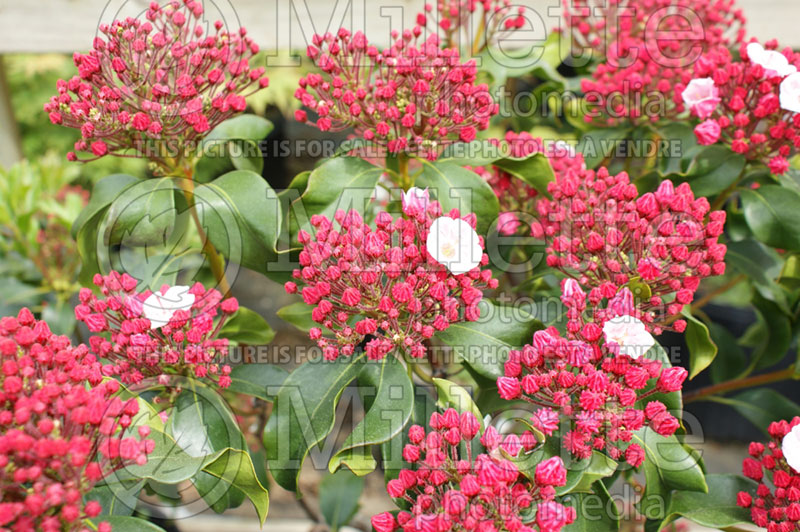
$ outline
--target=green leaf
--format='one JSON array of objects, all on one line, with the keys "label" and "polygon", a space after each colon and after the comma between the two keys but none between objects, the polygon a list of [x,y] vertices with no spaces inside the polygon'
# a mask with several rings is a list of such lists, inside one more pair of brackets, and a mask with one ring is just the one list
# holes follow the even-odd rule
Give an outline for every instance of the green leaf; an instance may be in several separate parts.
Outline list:
[{"label": "green leaf", "polygon": [[106,522],[111,525],[113,532],[166,532],[162,528],[145,520],[133,517],[125,516],[112,515],[108,516],[99,516],[87,521],[92,529],[96,530],[100,523]]},{"label": "green leaf", "polygon": [[800,250],[800,233],[797,229],[800,225],[800,211],[797,207],[800,203],[800,194],[794,190],[776,185],[766,185],[754,190],[745,188],[740,191],[745,219],[756,237],[761,241],[771,246],[788,250]]},{"label": "green leaf", "polygon": [[274,338],[275,332],[261,315],[247,308],[240,307],[234,315],[226,320],[219,333],[220,337],[242,344],[251,345],[265,345],[270,343]]},{"label": "green leaf", "polygon": [[646,488],[638,505],[641,512],[649,519],[663,518],[666,509],[663,505],[672,490],[682,490],[708,493],[708,487],[699,461],[674,435],[667,437],[661,436],[647,426],[634,433],[631,443],[638,443],[645,451],[644,469],[646,480]]},{"label": "green leaf", "polygon": [[791,320],[782,311],[779,306],[755,293],[752,302],[758,317],[758,330],[757,337],[759,341],[751,356],[757,370],[769,367],[781,361],[789,349],[793,340]]},{"label": "green leaf", "polygon": [[536,153],[523,158],[505,158],[497,160],[493,164],[499,168],[520,179],[533,187],[543,195],[549,197],[550,195],[547,189],[547,184],[555,180],[555,174],[546,156],[542,153]]},{"label": "green leaf", "polygon": [[238,490],[250,499],[259,517],[260,524],[263,525],[266,519],[269,507],[269,496],[268,492],[258,479],[250,454],[246,451],[229,449],[204,468],[204,472],[220,480],[216,485],[211,484],[205,487],[212,487],[211,491],[201,493],[206,501],[221,500],[220,497],[226,497],[228,503],[235,502],[238,497]]},{"label": "green leaf", "polygon": [[751,523],[750,511],[736,505],[737,494],[742,491],[754,493],[756,486],[755,482],[737,475],[728,474],[722,475],[713,474],[706,477],[709,489],[707,494],[694,492],[676,491],[672,496],[667,513],[667,517],[661,524],[659,528],[663,527],[680,517],[688,519],[700,525],[715,529],[724,529],[738,524]]},{"label": "green leaf", "polygon": [[257,364],[244,364],[233,367],[230,375],[231,379],[231,385],[226,389],[229,391],[240,393],[259,398],[266,401],[273,401],[276,392],[290,374],[280,366],[266,363],[259,363]]},{"label": "green leaf", "polygon": [[489,379],[494,380],[503,375],[503,365],[508,355],[509,350],[518,349],[530,342],[535,331],[544,328],[543,324],[527,312],[516,306],[507,306],[484,299],[479,303],[480,317],[477,321],[454,323],[445,330],[436,333],[436,337],[454,348],[455,352],[470,366],[481,375]]},{"label": "green leaf", "polygon": [[[346,211],[353,209],[363,214],[372,197],[375,188],[380,177],[384,170],[360,158],[354,157],[337,157],[326,161],[309,174],[305,191],[294,202],[301,202],[305,220],[292,219],[294,227],[310,230],[310,217],[315,214],[323,215],[332,220],[336,211],[340,209]],[[290,212],[295,216],[297,209],[293,208]]]},{"label": "green leaf", "polygon": [[781,274],[783,260],[777,252],[752,238],[748,238],[740,241],[735,241],[727,243],[727,251],[725,257],[726,264],[740,273],[747,275],[748,279],[753,283],[763,297],[777,304],[788,314],[788,304],[785,292],[775,281]]},{"label": "green leaf", "polygon": [[365,363],[358,376],[358,385],[367,409],[366,414],[343,443],[338,451],[329,462],[329,471],[334,472],[345,464],[355,475],[363,476],[373,470],[360,468],[347,461],[347,453],[356,449],[380,444],[391,439],[399,433],[406,424],[412,413],[414,398],[412,383],[401,361],[390,354],[379,360],[372,360]]},{"label": "green leaf", "polygon": [[606,455],[597,451],[593,451],[592,456],[588,464],[583,470],[583,474],[579,482],[570,492],[590,492],[598,480],[609,477],[615,473],[617,469],[618,463]]},{"label": "green leaf", "polygon": [[688,312],[684,310],[683,315],[686,319],[687,325],[685,332],[685,338],[691,356],[690,361],[690,371],[689,378],[692,379],[709,366],[717,355],[718,349],[712,340],[707,326]]},{"label": "green leaf", "polygon": [[719,324],[711,322],[709,326],[712,341],[717,345],[719,350],[717,363],[711,365],[710,371],[710,375],[712,382],[717,383],[732,380],[743,373],[747,365],[747,357],[743,350],[739,345],[736,338],[726,328]]},{"label": "green leaf", "polygon": [[766,434],[768,426],[773,422],[786,419],[790,420],[794,417],[800,415],[800,406],[777,391],[769,388],[759,388],[746,391],[730,398],[715,398],[715,401],[731,406],[754,425]]},{"label": "green leaf", "polygon": [[267,264],[276,258],[276,246],[281,224],[281,213],[280,204],[274,192],[261,176],[253,172],[240,170],[228,173],[207,184],[196,187],[194,197],[199,216],[210,241],[223,256],[236,263],[262,273],[267,272]]},{"label": "green leaf", "polygon": [[232,414],[220,395],[210,388],[197,382],[188,382],[174,403],[167,428],[180,447],[189,455],[204,459],[203,471],[219,480],[215,483],[201,474],[201,480],[195,482],[195,486],[209,505],[221,507],[227,502],[235,499],[238,495],[229,493],[232,488],[240,490],[251,500],[263,525],[269,506],[268,492],[258,480],[243,436]]},{"label": "green leaf", "polygon": [[298,491],[297,477],[304,461],[310,450],[325,439],[334,426],[336,405],[344,389],[359,374],[366,356],[362,351],[348,357],[341,356],[334,361],[327,361],[321,358],[312,360],[295,369],[284,382],[275,399],[272,414],[266,426],[263,437],[269,465],[273,477],[279,485],[290,491]]},{"label": "green leaf", "polygon": [[302,331],[307,332],[312,328],[319,325],[313,321],[311,316],[314,307],[301,301],[280,308],[277,312],[278,317],[291,324]]},{"label": "green leaf", "polygon": [[151,430],[148,438],[156,442],[153,452],[149,454],[147,463],[143,465],[130,465],[116,471],[105,479],[105,483],[123,483],[139,479],[151,479],[160,483],[169,484],[176,484],[192,478],[197,472],[201,471],[206,462],[206,456],[193,456],[185,452],[172,436],[157,430]]},{"label": "green leaf", "polygon": [[73,223],[71,229],[73,238],[77,238],[79,231],[85,226],[87,222],[109,206],[115,198],[121,194],[128,188],[137,183],[142,182],[142,180],[133,176],[124,174],[113,174],[103,178],[96,183],[93,188],[88,205],[83,209]]},{"label": "green leaf", "polygon": [[253,141],[259,141],[265,138],[274,128],[273,124],[268,120],[255,114],[242,114],[224,121],[212,129],[204,139],[202,148],[206,149],[215,143],[226,140],[239,139]]},{"label": "green leaf", "polygon": [[475,404],[469,392],[463,387],[448,380],[439,378],[433,378],[433,382],[438,394],[437,405],[441,408],[453,408],[460,413],[467,412],[472,412],[479,421],[481,425],[481,433],[484,428],[483,416],[478,408]]},{"label": "green leaf", "polygon": [[332,532],[336,532],[341,527],[349,523],[357,511],[359,506],[358,502],[365,484],[364,479],[355,475],[349,471],[342,470],[324,477],[320,484],[319,501],[321,511]]},{"label": "green leaf", "polygon": [[454,208],[458,208],[462,216],[472,213],[477,215],[477,231],[479,235],[486,235],[491,225],[496,221],[499,210],[499,200],[487,182],[477,174],[455,163],[447,161],[439,161],[433,162],[422,159],[422,171],[415,181],[415,186],[435,191],[435,196],[441,205],[443,212],[447,213]]},{"label": "green leaf", "polygon": [[690,183],[695,196],[713,196],[726,189],[738,179],[746,162],[744,156],[732,152],[728,147],[719,145],[712,145],[700,149],[690,162],[686,171],[682,176],[674,180],[676,183],[685,181]]},{"label": "green leaf", "polygon": [[604,485],[600,482],[595,482],[591,487],[591,493],[572,493],[563,497],[560,502],[565,505],[576,509],[577,517],[573,523],[564,527],[562,532],[596,532],[600,531],[607,532],[619,530],[621,517],[617,506]]},{"label": "green leaf", "polygon": [[583,154],[586,162],[587,168],[593,168],[600,164],[604,159],[614,157],[617,145],[629,137],[631,133],[630,128],[626,127],[624,128],[606,128],[593,130],[584,134],[579,143],[577,150]]},{"label": "green leaf", "polygon": [[100,503],[102,509],[100,515],[114,515],[131,516],[138,502],[138,495],[146,482],[143,480],[135,479],[124,482],[103,482],[97,485],[88,493],[84,497],[85,502],[96,501]]},{"label": "green leaf", "polygon": [[220,514],[231,508],[238,508],[244,502],[245,494],[240,490],[226,483],[220,482],[220,479],[204,471],[199,471],[192,479],[192,483],[197,491],[209,505],[214,512]]},{"label": "green leaf", "polygon": [[176,195],[181,194],[171,176],[144,180],[126,188],[112,202],[107,213],[104,240],[112,245],[121,244],[131,247],[139,247],[163,245],[168,241],[180,224],[176,207]]}]

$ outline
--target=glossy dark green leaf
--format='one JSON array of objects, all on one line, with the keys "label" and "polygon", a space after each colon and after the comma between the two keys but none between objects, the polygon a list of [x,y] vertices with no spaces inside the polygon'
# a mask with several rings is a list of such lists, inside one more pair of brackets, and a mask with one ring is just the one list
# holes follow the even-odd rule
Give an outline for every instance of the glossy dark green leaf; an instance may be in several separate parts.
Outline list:
[{"label": "glossy dark green leaf", "polygon": [[706,477],[708,485],[708,493],[676,491],[672,496],[667,513],[667,518],[661,523],[660,528],[680,517],[688,519],[699,525],[715,529],[724,529],[740,524],[751,522],[750,511],[736,505],[737,494],[742,491],[754,493],[756,486],[755,482],[737,475],[728,474],[722,475],[711,474]]},{"label": "glossy dark green leaf", "polygon": [[741,393],[729,398],[720,398],[719,402],[731,406],[752,423],[766,434],[770,423],[781,420],[790,420],[794,417],[800,415],[800,406],[777,391],[770,388],[756,388]]},{"label": "glossy dark green leaf", "polygon": [[527,312],[518,307],[499,304],[484,299],[479,303],[480,319],[474,322],[463,322],[451,324],[446,330],[437,332],[436,337],[454,348],[457,355],[482,376],[492,380],[503,375],[503,365],[510,349],[519,349],[524,345],[531,342],[534,331],[544,328],[543,324]]},{"label": "glossy dark green leaf", "polygon": [[192,482],[199,495],[206,501],[211,509],[216,513],[220,514],[231,508],[238,508],[244,502],[245,494],[240,490],[226,483],[222,483],[218,478],[205,471],[200,471],[192,478]]},{"label": "glossy dark green leaf", "polygon": [[547,189],[547,184],[555,180],[554,172],[547,157],[542,153],[536,153],[524,158],[506,158],[495,161],[494,165],[522,180],[533,187],[543,195],[549,197],[549,192]]},{"label": "glossy dark green leaf", "polygon": [[112,245],[121,244],[130,247],[156,246],[167,244],[179,224],[176,196],[182,194],[177,188],[174,181],[171,177],[142,180],[128,187],[117,196],[111,203],[107,213],[104,240]]},{"label": "glossy dark green leaf", "polygon": [[586,164],[588,168],[593,168],[597,166],[605,159],[613,158],[617,150],[617,146],[630,136],[631,130],[627,128],[606,128],[593,130],[583,135],[578,145],[578,151],[583,154]]},{"label": "glossy dark green leaf", "polygon": [[406,424],[412,413],[414,398],[412,383],[401,361],[390,354],[379,360],[366,362],[358,375],[358,385],[367,409],[365,415],[329,462],[329,469],[332,473],[344,465],[357,475],[362,476],[372,471],[371,467],[363,470],[347,460],[353,450],[380,444],[391,439],[399,433]]},{"label": "glossy dark green leaf", "polygon": [[576,509],[577,517],[573,523],[562,528],[563,532],[610,532],[619,530],[621,517],[618,509],[605,486],[600,482],[595,482],[591,487],[591,493],[572,493],[561,498],[561,503],[565,505]]},{"label": "glossy dark green leaf", "polygon": [[459,210],[462,216],[472,213],[477,215],[477,231],[479,235],[486,235],[491,225],[496,221],[499,210],[499,203],[497,197],[485,179],[474,172],[452,162],[444,161],[431,162],[426,160],[421,160],[422,171],[415,181],[415,186],[429,189],[442,206],[442,210],[446,213],[455,208]]},{"label": "glossy dark green leaf", "polygon": [[319,326],[316,322],[314,322],[311,316],[314,307],[301,301],[280,308],[277,312],[278,317],[298,328],[300,331],[308,332],[311,328]]},{"label": "glossy dark green leaf", "polygon": [[77,238],[79,231],[85,226],[87,222],[109,206],[113,201],[117,197],[121,194],[128,188],[142,181],[142,180],[133,176],[124,174],[114,174],[105,177],[98,181],[93,187],[89,203],[81,212],[74,222],[71,229],[73,238]]},{"label": "glossy dark green leaf", "polygon": [[254,114],[242,114],[224,121],[211,130],[205,138],[203,147],[207,148],[217,142],[235,139],[258,141],[263,139],[273,130],[274,126],[269,120]]},{"label": "glossy dark green leaf", "polygon": [[258,174],[248,171],[233,171],[195,189],[195,202],[201,221],[210,241],[221,254],[229,260],[259,272],[266,272],[268,263],[276,257],[276,245],[281,223],[281,215],[280,204],[275,194],[265,180]]},{"label": "glossy dark green leaf", "polygon": [[753,298],[752,302],[758,317],[758,332],[756,337],[758,341],[751,356],[756,369],[767,368],[781,361],[785,356],[791,345],[793,339],[792,330],[792,323],[790,319],[777,304],[765,299],[756,293]]},{"label": "glossy dark green leaf", "polygon": [[797,229],[800,225],[800,211],[797,207],[800,203],[800,194],[794,190],[776,185],[768,185],[755,189],[744,189],[740,191],[745,219],[756,237],[762,242],[771,246],[788,250],[800,250],[800,233]]},{"label": "glossy dark green leaf", "polygon": [[685,339],[690,353],[689,378],[692,379],[709,366],[713,361],[717,355],[718,349],[712,340],[710,334],[708,327],[702,322],[687,312],[682,314],[686,318],[687,326],[685,332]]},{"label": "glossy dark green leaf", "polygon": [[294,228],[310,229],[310,217],[316,214],[323,215],[332,220],[336,211],[340,209],[346,211],[353,209],[363,214],[370,201],[383,169],[357,157],[337,157],[326,161],[316,168],[309,174],[304,192],[294,201],[302,203],[302,208],[294,204],[290,211],[290,218]]},{"label": "glossy dark green leaf", "polygon": [[270,343],[274,338],[275,332],[261,315],[247,308],[240,307],[234,315],[226,320],[219,332],[219,336],[240,344],[253,345],[265,345]]},{"label": "glossy dark green leaf", "polygon": [[244,364],[233,367],[230,375],[231,379],[231,385],[226,389],[233,392],[241,393],[267,401],[273,401],[277,391],[289,374],[286,370],[279,366],[266,363],[259,363],[255,364]]},{"label": "glossy dark green leaf", "polygon": [[783,260],[777,252],[752,238],[727,243],[727,251],[725,257],[726,264],[734,270],[747,276],[762,296],[778,305],[788,313],[788,304],[785,292],[775,280],[781,275]]},{"label": "glossy dark green leaf", "polygon": [[131,516],[138,502],[138,496],[145,482],[144,480],[136,479],[123,482],[103,482],[97,485],[88,493],[84,497],[84,501],[96,501],[101,504],[101,515],[116,515]]},{"label": "glossy dark green leaf", "polygon": [[103,516],[94,518],[86,521],[93,530],[97,530],[97,526],[101,523],[105,522],[110,524],[114,532],[166,532],[162,528],[146,520],[128,516],[110,515],[112,516]]},{"label": "glossy dark green leaf", "polygon": [[719,352],[717,356],[717,363],[711,365],[710,372],[711,381],[716,383],[733,379],[742,374],[747,366],[747,357],[745,353],[738,343],[736,337],[720,324],[710,323],[709,328],[712,340],[719,348]]},{"label": "glossy dark green leaf", "polygon": [[202,495],[208,504],[222,506],[238,497],[237,493],[229,494],[231,487],[240,490],[251,500],[263,525],[269,506],[268,492],[258,480],[243,436],[228,406],[215,390],[196,382],[188,382],[174,403],[167,426],[168,432],[188,455],[204,459],[202,471],[216,478],[216,483],[203,474],[195,486],[203,489]]},{"label": "glossy dark green leaf", "polygon": [[698,153],[693,157],[684,175],[675,181],[684,181],[689,182],[696,196],[713,196],[725,190],[738,179],[745,165],[745,160],[743,156],[732,152],[727,146],[713,145],[698,149]]},{"label": "glossy dark green leaf", "polygon": [[302,464],[310,450],[326,438],[334,426],[336,405],[344,389],[359,373],[367,356],[361,351],[349,357],[341,356],[336,361],[312,360],[295,369],[284,382],[275,399],[273,410],[264,432],[264,442],[270,470],[276,482],[287,490],[298,491],[297,478]]},{"label": "glossy dark green leaf", "polygon": [[359,508],[359,500],[365,484],[364,479],[347,470],[341,470],[324,477],[320,484],[319,491],[319,502],[321,511],[332,532],[336,532],[340,528],[349,523]]}]

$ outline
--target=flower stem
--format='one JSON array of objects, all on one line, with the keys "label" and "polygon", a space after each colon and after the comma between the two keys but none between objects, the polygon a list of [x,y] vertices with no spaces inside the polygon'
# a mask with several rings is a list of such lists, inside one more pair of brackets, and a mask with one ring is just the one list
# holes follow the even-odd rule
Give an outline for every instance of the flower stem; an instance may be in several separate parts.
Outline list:
[{"label": "flower stem", "polygon": [[413,184],[409,175],[408,169],[409,161],[408,156],[402,152],[397,155],[398,172],[401,182],[400,184],[404,191],[408,191]]},{"label": "flower stem", "polygon": [[795,367],[791,366],[784,369],[772,372],[741,379],[736,379],[716,384],[702,388],[686,394],[683,397],[684,404],[704,399],[710,396],[746,388],[758,386],[795,378],[798,378]]},{"label": "flower stem", "polygon": [[206,234],[198,215],[194,199],[194,183],[191,170],[186,170],[185,174],[182,178],[177,180],[179,186],[183,192],[188,204],[190,212],[199,236],[202,242],[202,250],[208,261],[212,272],[217,282],[220,291],[225,298],[230,294],[230,286],[225,274],[225,259],[216,249]]}]

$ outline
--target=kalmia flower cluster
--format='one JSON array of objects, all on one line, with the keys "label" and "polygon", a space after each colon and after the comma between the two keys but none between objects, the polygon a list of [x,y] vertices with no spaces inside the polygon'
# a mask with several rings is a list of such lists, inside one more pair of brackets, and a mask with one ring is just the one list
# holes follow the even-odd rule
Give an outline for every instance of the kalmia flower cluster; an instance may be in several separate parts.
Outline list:
[{"label": "kalmia flower cluster", "polygon": [[[476,84],[477,68],[474,60],[462,63],[458,52],[455,48],[441,49],[438,35],[432,35],[419,43],[422,29],[417,25],[413,31],[407,30],[388,48],[382,51],[369,44],[363,33],[341,29],[335,34],[316,35],[306,53],[322,71],[302,77],[295,96],[304,106],[314,111],[319,117],[314,124],[322,131],[353,128],[358,136],[389,153],[411,153],[434,160],[446,144],[457,140],[468,142],[475,139],[477,132],[487,128],[491,117],[498,112],[498,105],[493,102],[487,84]],[[306,111],[298,110],[295,116],[301,122],[309,121]]]},{"label": "kalmia flower cluster", "polygon": [[[16,317],[0,318],[0,494],[0,529],[17,531],[40,530],[49,532],[83,530],[82,519],[98,517],[102,508],[97,501],[84,502],[82,498],[98,482],[114,471],[127,465],[144,464],[154,445],[146,425],[139,428],[138,437],[125,435],[139,409],[136,398],[124,401],[114,394],[120,389],[117,380],[103,380],[97,360],[84,345],[72,347],[67,337],[54,335],[44,321],[36,321],[29,309],[22,309]],[[108,523],[102,523],[98,530],[108,532]]]},{"label": "kalmia flower cluster", "polygon": [[[53,123],[79,129],[82,137],[75,145],[75,151],[85,153],[88,161],[108,154],[125,155],[130,150],[153,161],[161,162],[163,170],[169,170],[162,158],[168,155],[166,142],[178,138],[180,146],[195,146],[208,131],[224,120],[245,109],[247,95],[269,85],[263,67],[252,68],[249,61],[259,48],[246,34],[244,28],[231,33],[225,30],[221,21],[214,22],[214,33],[206,33],[202,2],[195,0],[174,0],[162,6],[152,1],[143,19],[128,18],[99,26],[103,36],[95,38],[92,50],[86,54],[75,53],[73,60],[80,74],[69,80],[58,80],[58,93],[44,107]],[[68,159],[77,160],[76,152],[69,152]]]},{"label": "kalmia flower cluster", "polygon": [[705,145],[721,142],[750,160],[763,161],[774,175],[781,175],[789,169],[789,158],[800,146],[800,136],[797,131],[800,126],[800,74],[796,71],[800,62],[800,55],[787,48],[782,52],[777,52],[777,41],[768,42],[765,47],[754,41],[740,48],[741,60],[734,60],[728,48],[719,48],[711,51],[699,59],[694,67],[694,78],[681,94],[693,115],[703,121],[694,129],[699,143]]},{"label": "kalmia flower cluster", "polygon": [[[447,47],[454,47],[464,49],[463,45],[468,45],[467,49],[476,54],[507,36],[515,30],[523,28],[526,22],[524,5],[513,8],[511,0],[437,0],[436,5],[425,3],[424,12],[417,14],[417,25],[431,31],[440,31],[443,43]],[[479,32],[480,38],[477,42],[473,42],[474,32]]]},{"label": "kalmia flower cluster", "polygon": [[789,532],[800,530],[800,443],[800,417],[796,417],[790,422],[785,421],[773,422],[767,429],[772,440],[765,445],[759,442],[752,442],[749,447],[749,457],[743,461],[743,475],[759,483],[755,493],[739,492],[737,496],[737,503],[741,508],[750,508],[752,521],[758,526],[765,528],[770,532]]},{"label": "kalmia flower cluster", "polygon": [[635,468],[645,460],[645,451],[639,444],[630,442],[634,432],[646,426],[663,436],[673,435],[680,423],[660,400],[645,401],[653,394],[679,391],[687,375],[686,370],[680,367],[666,368],[659,361],[646,358],[640,349],[619,349],[638,347],[628,344],[609,349],[611,341],[623,341],[606,334],[606,346],[600,341],[604,330],[597,326],[590,335],[594,343],[572,337],[564,338],[552,327],[534,334],[532,343],[510,353],[504,367],[504,376],[498,378],[497,383],[500,396],[507,400],[522,399],[537,407],[531,419],[533,426],[548,436],[559,431],[563,420],[568,420],[570,429],[563,434],[563,446],[578,458],[589,458],[593,450],[605,451],[615,461],[623,458]]},{"label": "kalmia flower cluster", "polygon": [[[538,191],[531,185],[496,166],[489,167],[472,167],[471,169],[486,179],[493,189],[499,200],[501,211],[498,220],[498,230],[500,234],[507,235],[515,234],[524,224],[520,217],[520,213],[529,213],[535,211],[535,202],[538,197]],[[574,148],[560,141],[546,147],[543,139],[533,137],[527,132],[517,133],[510,131],[506,133],[503,143],[496,141],[512,158],[523,158],[536,153],[545,153],[555,173],[561,175],[571,169],[577,172],[586,168],[582,154],[575,153]]]},{"label": "kalmia flower cluster", "polygon": [[[315,307],[311,318],[336,336],[332,339],[323,337],[323,328],[313,327],[308,335],[322,348],[326,360],[352,355],[361,342],[368,338],[365,349],[369,359],[381,359],[396,348],[418,359],[426,354],[425,341],[454,322],[478,320],[480,313],[478,306],[485,288],[494,288],[498,285],[488,269],[481,270],[488,262],[488,256],[483,253],[483,243],[474,230],[476,219],[473,214],[463,218],[456,209],[442,217],[440,203],[428,199],[427,191],[413,189],[404,195],[403,210],[407,217],[394,218],[385,211],[378,213],[374,229],[365,223],[357,211],[337,211],[334,217],[339,229],[326,216],[314,215],[311,220],[315,235],[301,230],[297,238],[303,246],[299,259],[302,268],[293,271],[293,277],[303,285],[301,292],[304,302]],[[298,285],[293,280],[285,285],[287,293],[297,293]]]},{"label": "kalmia flower cluster", "polygon": [[698,53],[743,41],[745,20],[741,10],[736,8],[734,0],[643,0],[596,2],[589,0],[564,0],[566,24],[571,30],[573,40],[580,49],[600,53],[602,62],[593,70],[592,78],[581,81],[588,102],[599,106],[599,112],[585,116],[587,121],[609,125],[614,125],[625,119],[635,122],[655,121],[680,114],[685,108],[679,94],[691,78],[690,65],[698,58]]},{"label": "kalmia flower cluster", "polygon": [[[557,532],[576,519],[575,510],[554,502],[555,487],[565,485],[567,472],[560,458],[554,457],[537,464],[532,479],[523,477],[514,462],[504,456],[515,458],[534,448],[537,442],[529,431],[519,437],[510,434],[504,438],[492,427],[487,428],[479,440],[487,452],[472,456],[472,442],[478,435],[481,425],[472,413],[467,412],[460,415],[452,408],[441,414],[435,413],[431,416],[428,433],[420,424],[411,426],[408,433],[409,441],[403,452],[404,459],[415,467],[401,470],[398,478],[387,483],[387,491],[392,498],[406,500],[411,510],[399,512],[396,517],[388,512],[373,516],[372,525],[377,532],[403,530],[407,532],[461,530],[516,532]],[[536,504],[535,516],[530,509]]]},{"label": "kalmia flower cluster", "polygon": [[106,276],[96,275],[93,282],[101,291],[101,298],[85,287],[79,293],[80,304],[75,308],[75,318],[84,323],[94,335],[89,342],[92,351],[110,362],[102,367],[104,375],[119,377],[123,383],[137,383],[148,377],[158,377],[161,384],[168,384],[170,375],[180,375],[211,379],[224,389],[230,384],[230,366],[221,364],[221,359],[227,354],[228,340],[216,337],[225,320],[239,309],[236,298],[222,299],[222,295],[215,289],[206,290],[199,282],[192,286],[165,286],[156,292],[137,292],[137,281],[127,274],[112,272]]},{"label": "kalmia flower cluster", "polygon": [[[726,246],[717,241],[722,233],[725,219],[725,211],[709,212],[711,206],[705,197],[696,198],[687,182],[674,187],[670,180],[663,181],[655,192],[640,195],[625,172],[611,176],[605,167],[596,170],[569,171],[547,185],[552,199],[542,198],[537,203],[538,220],[531,225],[531,235],[546,240],[547,264],[577,279],[582,286],[590,288],[589,301],[594,308],[603,298],[612,298],[625,286],[633,282],[647,286],[636,307],[647,315],[642,320],[660,326],[666,326],[666,320],[660,321],[651,312],[675,316],[692,300],[702,278],[724,273]],[[681,332],[685,322],[676,321],[674,327]]]}]

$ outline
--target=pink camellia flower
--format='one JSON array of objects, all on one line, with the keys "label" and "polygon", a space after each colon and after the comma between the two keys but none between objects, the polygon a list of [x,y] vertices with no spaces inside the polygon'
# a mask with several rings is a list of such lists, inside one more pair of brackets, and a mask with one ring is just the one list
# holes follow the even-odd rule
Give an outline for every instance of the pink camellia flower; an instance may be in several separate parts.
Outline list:
[{"label": "pink camellia flower", "polygon": [[415,467],[401,470],[397,478],[387,483],[387,491],[391,497],[404,500],[410,509],[401,511],[395,517],[390,511],[373,516],[371,522],[377,532],[400,530],[411,532],[446,530],[557,532],[576,519],[576,511],[555,502],[556,488],[566,484],[566,470],[560,457],[554,457],[537,464],[532,480],[521,474],[516,463],[502,454],[507,453],[512,458],[521,458],[521,450],[530,451],[538,444],[529,430],[520,437],[514,434],[503,437],[492,427],[488,427],[480,441],[486,451],[473,457],[474,435],[465,437],[458,428],[461,424],[474,425],[479,423],[472,413],[466,412],[460,415],[452,408],[442,414],[434,413],[429,420],[430,433],[417,424],[410,428],[409,439],[417,450],[409,455],[417,458],[409,463]]},{"label": "pink camellia flower", "polygon": [[[84,518],[96,518],[103,510],[97,501],[84,501],[83,497],[100,481],[119,468],[147,463],[147,455],[153,451],[155,442],[147,438],[150,427],[143,426],[133,432],[133,421],[140,410],[137,398],[121,399],[119,381],[104,378],[101,365],[83,344],[74,348],[67,337],[54,335],[45,321],[36,321],[29,309],[22,309],[17,316],[0,318],[0,356],[2,360],[0,375],[0,491],[0,526],[5,530],[85,530]],[[108,522],[103,522],[97,529],[109,531]]]},{"label": "pink camellia flower", "polygon": [[691,112],[701,119],[705,119],[712,115],[714,111],[720,102],[719,93],[719,89],[716,87],[712,78],[700,78],[691,80],[687,86],[683,91],[682,96],[683,101],[687,105]]},{"label": "pink camellia flower", "polygon": [[719,139],[722,131],[718,122],[713,119],[708,119],[695,127],[694,132],[699,144],[704,145],[710,145],[716,143]]},{"label": "pink camellia flower", "polygon": [[[166,155],[174,150],[166,142],[175,142],[175,146],[196,148],[202,138],[215,126],[245,109],[245,97],[269,85],[263,67],[251,67],[250,61],[259,48],[246,34],[244,28],[229,34],[220,20],[213,24],[213,32],[208,32],[202,2],[197,0],[172,0],[162,6],[152,1],[142,18],[128,18],[99,26],[101,37],[95,38],[92,50],[86,54],[76,53],[73,58],[79,74],[68,80],[58,80],[58,94],[43,106],[53,123],[81,130],[82,139],[75,144],[75,150],[90,156],[81,160],[91,160],[107,155],[141,156],[155,162],[162,173],[173,171],[176,162],[167,160]],[[67,155],[68,160],[79,160],[74,151]]]}]

